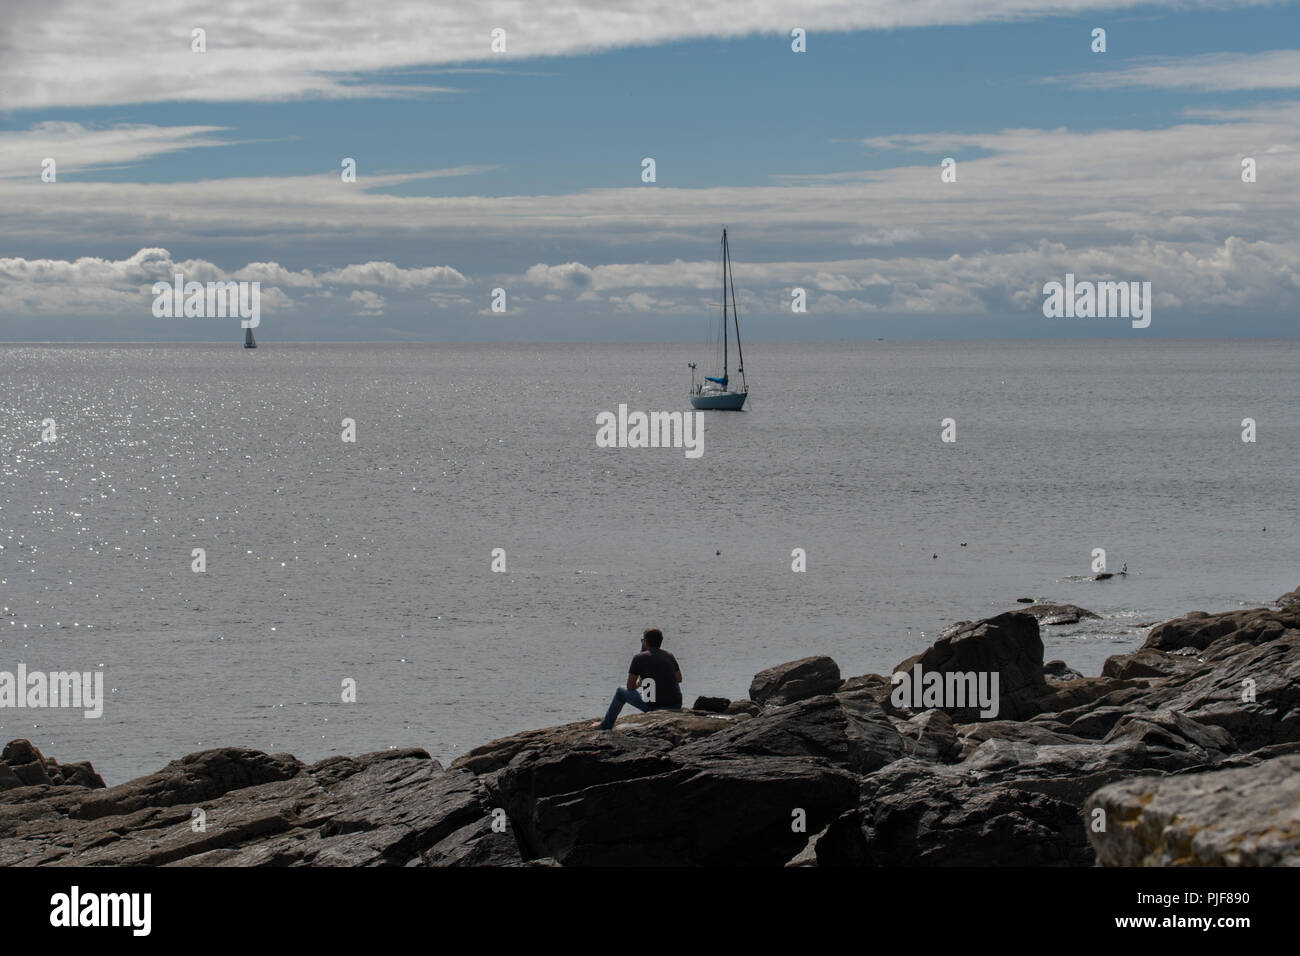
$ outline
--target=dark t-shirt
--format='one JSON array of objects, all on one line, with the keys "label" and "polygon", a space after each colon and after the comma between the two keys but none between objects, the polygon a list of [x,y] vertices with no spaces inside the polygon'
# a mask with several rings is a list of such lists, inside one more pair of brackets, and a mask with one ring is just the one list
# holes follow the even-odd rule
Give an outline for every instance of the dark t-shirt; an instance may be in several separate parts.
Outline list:
[{"label": "dark t-shirt", "polygon": [[653,705],[657,707],[680,707],[682,703],[680,688],[674,675],[680,669],[674,656],[661,648],[653,648],[650,650],[636,654],[629,666],[629,673],[642,678],[648,678],[654,681],[654,696]]}]

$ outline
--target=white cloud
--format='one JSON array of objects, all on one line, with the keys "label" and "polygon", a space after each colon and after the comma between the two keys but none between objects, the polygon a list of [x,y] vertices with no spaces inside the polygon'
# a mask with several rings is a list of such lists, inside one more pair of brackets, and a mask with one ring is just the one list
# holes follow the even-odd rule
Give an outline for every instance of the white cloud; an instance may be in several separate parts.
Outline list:
[{"label": "white cloud", "polygon": [[[254,18],[240,5],[214,5],[203,0],[173,0],[161,18],[154,6],[130,0],[100,0],[60,12],[57,4],[19,4],[5,9],[6,32],[0,36],[0,82],[10,109],[29,109],[173,101],[261,101],[308,97],[400,97],[455,90],[358,79],[362,75],[424,65],[488,62],[497,67],[527,58],[585,53],[708,37],[728,38],[765,33],[784,46],[794,25],[805,27],[813,45],[818,33],[1019,20],[1152,5],[1170,9],[1243,6],[1250,1],[1025,0],[887,0],[806,0],[795,7],[780,0],[750,0],[745,4],[683,0],[613,4],[603,0],[560,0],[540,6],[529,0],[510,0],[431,7],[421,0],[390,0],[384,3],[259,4]],[[497,25],[507,30],[507,54],[492,53],[489,32]],[[207,53],[191,53],[191,27],[206,29]]]},{"label": "white cloud", "polygon": [[[67,258],[0,258],[0,315],[136,309],[150,283],[180,270],[200,281],[221,278],[257,280],[269,288],[336,294],[337,308],[372,301],[349,295],[357,286],[382,294],[387,315],[409,308],[459,310],[486,308],[488,287],[506,285],[513,314],[532,290],[588,309],[695,310],[718,290],[717,226],[725,220],[731,226],[738,290],[766,310],[797,284],[810,288],[810,309],[977,314],[1033,309],[1044,281],[1065,275],[1152,280],[1161,307],[1280,310],[1297,307],[1300,245],[1294,225],[1300,211],[1300,103],[1288,102],[1235,110],[1197,110],[1177,125],[1151,130],[1012,129],[975,133],[941,131],[865,139],[867,149],[911,150],[916,162],[826,182],[745,187],[597,189],[543,196],[395,196],[375,191],[428,173],[365,177],[355,185],[340,185],[337,175],[149,184],[98,182],[79,177],[44,185],[29,171],[21,180],[0,178],[0,202],[9,236],[69,250]],[[501,238],[542,248],[561,237],[570,262],[537,262],[515,275],[479,275],[463,264],[362,262],[312,250],[339,266],[311,269],[289,258],[307,237],[315,244],[332,235],[342,250],[375,238],[486,245]],[[229,271],[202,257],[175,262],[156,236],[201,251],[216,237],[228,240],[232,223],[267,247],[287,250]],[[122,260],[81,254],[120,248],[123,241],[138,241],[140,250]],[[938,159],[952,154],[958,159],[958,182],[940,183]],[[1240,160],[1246,154],[1258,159],[1259,182],[1241,183]],[[187,138],[156,135],[139,139],[155,148]]]},{"label": "white cloud", "polygon": [[[917,163],[873,171],[869,180],[789,185],[591,189],[567,194],[528,196],[397,196],[375,191],[421,178],[426,172],[365,177],[356,184],[340,184],[336,174],[143,184],[73,180],[47,185],[33,175],[0,181],[0,200],[10,232],[50,242],[81,243],[85,235],[123,237],[151,246],[164,226],[170,241],[203,242],[238,222],[243,234],[290,247],[332,233],[352,239],[408,237],[454,242],[508,238],[542,243],[563,235],[593,244],[664,248],[670,255],[699,245],[725,220],[736,237],[778,235],[792,249],[823,243],[883,246],[905,242],[935,248],[973,242],[1034,242],[1045,236],[1073,242],[1115,242],[1142,235],[1179,241],[1233,235],[1275,239],[1294,237],[1300,194],[1289,185],[1300,179],[1300,103],[1290,102],[1148,130],[1012,129],[979,133],[934,132],[863,140],[868,149],[905,149],[917,155]],[[554,291],[645,286],[667,270],[682,269],[703,289],[716,282],[716,268],[680,262],[654,265],[543,264],[525,272],[519,281]],[[1247,154],[1259,160],[1259,182],[1247,186],[1240,181],[1240,160]],[[957,183],[940,183],[938,160],[951,154],[958,159]],[[426,281],[395,271],[385,282]],[[457,276],[449,272],[426,278],[455,285]]]},{"label": "white cloud", "polygon": [[[86,256],[75,260],[0,258],[0,313],[45,312],[72,314],[111,312],[133,313],[153,300],[150,288],[155,281],[171,281],[178,272],[188,281],[220,281],[239,280],[260,282],[263,307],[289,307],[293,302],[279,286],[314,289],[313,298],[333,298],[333,292],[325,286],[380,285],[401,291],[438,283],[465,285],[468,281],[459,271],[445,265],[405,269],[383,261],[342,267],[317,276],[307,269],[293,272],[274,262],[254,262],[230,271],[202,259],[174,260],[166,249],[146,248],[121,261]],[[346,300],[359,306],[361,314],[382,314],[387,301],[373,290],[353,290]],[[469,302],[461,296],[438,304],[442,307]]]},{"label": "white cloud", "polygon": [[207,126],[184,126],[164,127],[142,124],[118,125],[101,128],[88,127],[78,123],[46,121],[25,130],[0,131],[0,178],[40,179],[43,161],[48,157],[55,160],[56,184],[67,181],[67,177],[89,169],[125,165],[163,154],[182,150],[234,145],[236,141],[220,139],[210,134],[224,131],[225,127]]},{"label": "white cloud", "polygon": [[1257,53],[1212,53],[1182,57],[1149,57],[1134,65],[1112,71],[1094,72],[1049,78],[1045,82],[1066,84],[1085,89],[1153,88],[1164,89],[1183,89],[1212,92],[1225,91],[1251,91],[1278,89],[1300,89],[1300,50],[1277,50]]},{"label": "white cloud", "polygon": [[[1254,307],[1272,308],[1281,303],[1300,306],[1300,247],[1285,244],[1230,237],[1220,244],[1202,244],[1197,248],[1147,240],[1081,249],[1046,241],[1020,249],[966,256],[873,258],[814,262],[787,261],[749,264],[740,278],[743,311],[771,311],[788,306],[790,288],[809,285],[820,293],[809,297],[810,312],[890,312],[895,313],[997,315],[1041,307],[1043,283],[1072,272],[1082,279],[1152,281],[1155,294],[1202,309]],[[617,311],[691,311],[699,306],[678,304],[667,292],[694,292],[694,282],[671,282],[673,272],[666,272],[650,288],[604,298]],[[644,270],[645,266],[594,266],[593,271]]]},{"label": "white cloud", "polygon": [[276,262],[254,262],[246,265],[232,274],[236,280],[259,281],[266,284],[284,285],[298,287],[318,288],[322,281],[305,269],[295,272],[290,271]]},{"label": "white cloud", "polygon": [[869,232],[865,231],[851,238],[850,242],[855,245],[880,246],[892,246],[900,243],[916,241],[922,237],[919,230],[908,227],[893,227]]},{"label": "white cloud", "polygon": [[697,311],[694,306],[684,305],[672,299],[655,296],[640,291],[624,296],[613,295],[608,297],[608,302],[618,313],[634,313],[679,314]]},{"label": "white cloud", "polygon": [[[1231,237],[1218,244],[1185,245],[1141,239],[1119,244],[1078,248],[1047,240],[1007,251],[960,255],[750,263],[737,278],[743,313],[775,313],[789,307],[789,290],[797,285],[810,286],[809,313],[873,313],[1002,316],[1039,310],[1043,283],[1073,273],[1081,279],[1151,281],[1159,309],[1192,309],[1210,313],[1233,309],[1300,309],[1300,250],[1296,245]],[[146,314],[151,300],[149,283],[182,268],[188,277],[227,278],[225,271],[199,259],[174,264],[165,250],[150,249],[121,261],[87,258],[72,261],[0,259],[0,314]],[[600,292],[590,287],[576,296],[559,292],[559,298],[580,300],[593,316],[605,311],[688,315],[708,306],[685,263],[673,263],[652,285]],[[392,287],[398,302],[371,289],[321,290],[313,300],[342,299],[362,315],[423,312],[430,303],[441,309],[492,315],[488,298],[434,290],[412,295],[420,286]],[[645,275],[645,264],[587,266],[571,262],[555,268],[582,266],[594,275]],[[289,309],[294,305],[278,286],[263,286],[263,309]],[[523,314],[533,298],[525,294],[510,294],[510,315]],[[490,280],[468,277],[465,282],[486,288]]]},{"label": "white cloud", "polygon": [[575,261],[561,265],[551,266],[540,263],[528,268],[521,280],[525,283],[552,289],[585,289],[591,286],[593,277],[592,269]]},{"label": "white cloud", "polygon": [[347,300],[357,304],[356,314],[366,316],[383,315],[386,304],[386,300],[378,294],[370,290],[354,290]]},{"label": "white cloud", "polygon": [[463,308],[471,305],[471,300],[463,295],[448,293],[435,292],[430,294],[427,298],[436,308],[440,309]]},{"label": "white cloud", "polygon": [[371,261],[364,264],[351,265],[324,273],[318,278],[322,282],[336,284],[373,285],[401,289],[430,285],[441,285],[462,286],[468,282],[460,272],[449,266],[441,266],[418,268],[402,268],[388,262]]},{"label": "white cloud", "polygon": [[834,274],[823,271],[817,273],[808,281],[820,289],[830,292],[852,291],[859,288],[858,281],[841,274]]}]

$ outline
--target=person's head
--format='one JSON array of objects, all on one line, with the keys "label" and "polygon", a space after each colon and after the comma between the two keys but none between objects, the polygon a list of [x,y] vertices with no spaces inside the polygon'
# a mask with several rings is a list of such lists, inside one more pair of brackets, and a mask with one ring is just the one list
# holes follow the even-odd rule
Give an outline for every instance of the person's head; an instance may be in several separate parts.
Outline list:
[{"label": "person's head", "polygon": [[642,641],[643,645],[643,649],[657,649],[661,647],[663,642],[663,634],[658,628],[649,628],[644,631]]}]

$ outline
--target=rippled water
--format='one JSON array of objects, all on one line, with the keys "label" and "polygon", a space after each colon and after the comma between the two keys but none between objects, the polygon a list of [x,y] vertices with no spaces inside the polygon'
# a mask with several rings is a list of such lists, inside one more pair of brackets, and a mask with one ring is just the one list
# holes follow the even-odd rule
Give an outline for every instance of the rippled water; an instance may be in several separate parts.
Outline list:
[{"label": "rippled water", "polygon": [[[1115,342],[748,344],[752,408],[706,417],[702,459],[673,449],[597,449],[595,414],[608,409],[682,409],[694,347],[673,345],[413,346],[0,346],[0,670],[103,668],[108,699],[99,721],[66,711],[0,710],[0,740],[27,736],[58,760],[89,759],[114,783],[199,748],[235,743],[312,758],[414,744],[445,760],[495,736],[602,713],[645,626],[661,626],[687,677],[683,695],[744,696],[754,671],[814,652],[835,656],[845,674],[888,671],[952,622],[1009,609],[1020,594],[1082,604],[1103,620],[1044,631],[1048,655],[1095,674],[1106,657],[1142,643],[1141,624],[1194,608],[1216,610],[1268,601],[1300,583],[1295,553],[1300,452],[1300,346],[1295,342]],[[1129,577],[1084,582],[1094,547]],[[1241,442],[1241,419],[1257,419],[1259,442]],[[807,573],[791,573],[791,549],[807,549]],[[956,419],[957,443],[938,440],[943,417]],[[506,550],[507,573],[490,572],[492,549]],[[357,443],[341,442],[341,419],[356,420]],[[343,679],[357,681],[357,703],[341,702]],[[206,550],[206,573],[191,571],[192,548]],[[58,441],[41,442],[43,419],[55,419]]]}]

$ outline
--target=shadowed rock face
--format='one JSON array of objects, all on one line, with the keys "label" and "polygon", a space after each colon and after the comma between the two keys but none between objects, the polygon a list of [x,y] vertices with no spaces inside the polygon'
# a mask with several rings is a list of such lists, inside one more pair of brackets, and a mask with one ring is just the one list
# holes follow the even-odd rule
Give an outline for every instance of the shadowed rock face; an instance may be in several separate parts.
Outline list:
[{"label": "shadowed rock face", "polygon": [[[1003,708],[997,719],[979,720],[957,710],[895,708],[889,678],[870,674],[842,680],[834,660],[813,656],[757,674],[751,700],[703,699],[704,709],[628,715],[610,732],[595,730],[590,720],[513,735],[473,749],[445,769],[422,750],[395,750],[305,764],[288,755],[229,747],[189,755],[146,777],[106,789],[89,764],[56,764],[25,741],[11,742],[0,759],[0,865],[366,865],[370,866],[593,865],[1072,865],[1157,863],[1300,864],[1297,812],[1300,766],[1300,633],[1287,609],[1181,617],[1154,628],[1143,650],[1109,659],[1105,676],[1087,678],[1055,662],[1045,673],[1037,621],[1028,614],[1007,614],[955,627],[918,658],[926,671],[999,671]],[[1093,807],[1105,810],[1108,828],[1099,834],[1085,824]]]},{"label": "shadowed rock face", "polygon": [[[857,776],[848,769],[855,761],[880,763],[889,758],[869,756],[871,734],[898,738],[878,704],[820,696],[755,716],[706,716],[658,711],[621,720],[610,734],[571,724],[557,738],[522,734],[498,743],[494,768],[481,778],[493,802],[505,809],[527,853],[552,857],[565,865],[781,865],[802,848],[808,834],[856,804]],[[483,754],[470,753],[452,766],[483,765]],[[794,811],[802,811],[805,829],[792,830]],[[687,741],[680,730],[683,725],[692,729]]]},{"label": "shadowed rock face", "polygon": [[51,758],[47,758],[33,745],[24,738],[9,742],[0,754],[0,791],[21,787],[46,785],[55,786],[71,785],[91,788],[104,787],[104,782],[89,762],[60,764]]},{"label": "shadowed rock face", "polygon": [[307,767],[291,757],[237,748],[225,748],[192,754],[147,777],[107,789],[41,786],[0,792],[0,865],[401,865],[478,863],[519,864],[522,860],[511,836],[493,833],[484,790],[472,773],[445,770],[423,750],[388,750],[355,758],[335,757]]},{"label": "shadowed rock face", "polygon": [[[935,644],[921,654],[903,661],[893,671],[910,672],[918,661],[923,672],[999,674],[1000,718],[1013,720],[1024,719],[1040,711],[1039,700],[1048,690],[1043,670],[1043,648],[1037,620],[1028,613],[1012,612],[962,626],[941,636]],[[971,720],[979,717],[979,707],[945,708],[954,720]]]},{"label": "shadowed rock face", "polygon": [[762,671],[754,677],[749,690],[750,699],[760,704],[778,706],[836,691],[842,682],[838,665],[830,657],[816,656],[787,663]]},{"label": "shadowed rock face", "polygon": [[696,700],[692,708],[694,710],[712,713],[726,713],[731,703],[729,698],[705,696],[699,696]]},{"label": "shadowed rock face", "polygon": [[1084,808],[1090,817],[1095,807],[1104,811],[1105,831],[1096,832],[1089,828],[1088,836],[1102,864],[1128,866],[1257,866],[1296,865],[1300,858],[1300,755],[1283,756],[1244,768],[1166,778],[1142,777],[1105,787],[1090,797]]}]

